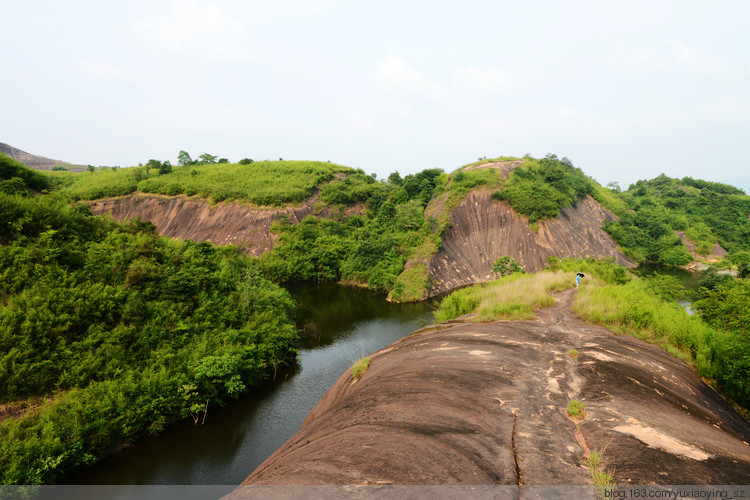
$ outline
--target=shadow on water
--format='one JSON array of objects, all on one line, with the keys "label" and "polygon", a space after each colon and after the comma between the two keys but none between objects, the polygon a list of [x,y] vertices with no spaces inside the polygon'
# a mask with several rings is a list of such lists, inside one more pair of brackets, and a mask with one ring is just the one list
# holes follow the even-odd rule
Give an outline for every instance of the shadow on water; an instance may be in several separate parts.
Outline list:
[{"label": "shadow on water", "polygon": [[432,320],[432,303],[394,304],[387,303],[383,295],[356,288],[324,284],[303,284],[288,287],[298,304],[297,320],[302,330],[300,367],[257,389],[251,395],[220,408],[209,408],[205,425],[195,427],[191,421],[178,422],[158,436],[147,438],[75,476],[67,478],[65,484],[129,485],[237,485],[270,455],[298,430],[305,417],[340,375],[362,356],[376,351],[409,334]]}]

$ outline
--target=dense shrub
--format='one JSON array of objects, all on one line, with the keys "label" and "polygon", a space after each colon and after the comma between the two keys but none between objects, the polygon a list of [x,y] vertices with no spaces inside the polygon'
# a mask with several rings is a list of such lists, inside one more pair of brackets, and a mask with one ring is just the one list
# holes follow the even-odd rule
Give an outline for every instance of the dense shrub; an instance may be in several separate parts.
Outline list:
[{"label": "dense shrub", "polygon": [[526,215],[531,223],[541,219],[553,219],[557,217],[561,208],[575,204],[579,198],[594,192],[594,183],[581,170],[574,167],[570,161],[565,158],[561,160],[551,154],[540,160],[526,159],[525,163],[512,171],[503,189],[494,193],[493,197],[500,201],[507,201],[518,214]]},{"label": "dense shrub", "polygon": [[39,405],[18,418],[8,418],[0,423],[0,479],[4,483],[50,483],[76,467],[101,458],[145,434],[159,432],[168,422],[202,413],[207,405],[213,406],[245,392],[296,359],[296,331],[290,316],[293,305],[290,295],[261,276],[250,259],[240,256],[234,247],[218,248],[209,243],[177,242],[158,237],[152,224],[139,222],[115,223],[92,215],[87,206],[68,206],[62,198],[9,196],[0,196],[0,369],[0,403],[12,406]]}]

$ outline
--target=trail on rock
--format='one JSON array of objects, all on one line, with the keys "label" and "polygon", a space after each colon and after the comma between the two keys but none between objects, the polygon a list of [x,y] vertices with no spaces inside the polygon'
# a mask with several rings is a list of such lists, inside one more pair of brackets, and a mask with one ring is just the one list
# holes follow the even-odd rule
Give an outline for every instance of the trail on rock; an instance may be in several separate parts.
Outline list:
[{"label": "trail on rock", "polygon": [[[537,320],[472,323],[463,318],[421,329],[373,355],[369,370],[356,382],[346,372],[307,417],[300,431],[255,470],[243,484],[591,484],[591,476],[582,459],[590,451],[603,452],[604,464],[620,484],[748,484],[750,480],[750,426],[685,364],[648,343],[626,336],[617,336],[605,328],[585,324],[569,311],[577,291],[573,289],[557,294],[555,306],[538,312]],[[569,400],[578,399],[586,404],[586,419],[576,423],[565,413]],[[577,357],[570,357],[569,350],[579,351]]]}]

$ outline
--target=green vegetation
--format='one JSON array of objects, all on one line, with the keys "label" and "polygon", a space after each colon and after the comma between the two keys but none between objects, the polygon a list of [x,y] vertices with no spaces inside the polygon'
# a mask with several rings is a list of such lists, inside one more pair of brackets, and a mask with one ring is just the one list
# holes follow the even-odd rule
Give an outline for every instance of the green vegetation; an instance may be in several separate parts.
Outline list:
[{"label": "green vegetation", "polygon": [[310,197],[314,189],[323,183],[332,180],[337,172],[350,172],[349,168],[322,162],[290,161],[268,161],[245,164],[211,163],[197,164],[191,163],[175,168],[152,159],[146,166],[123,169],[110,169],[93,172],[84,176],[68,172],[54,172],[47,174],[61,187],[60,193],[74,201],[127,195],[137,191],[155,194],[197,196],[216,202],[229,201],[246,202],[258,205],[275,206],[301,202]]},{"label": "green vegetation", "polygon": [[502,277],[516,273],[525,273],[523,266],[519,263],[507,256],[499,258],[492,266],[492,271]]},{"label": "green vegetation", "polygon": [[475,321],[494,321],[500,319],[532,319],[534,309],[551,306],[554,302],[549,292],[563,290],[572,286],[575,272],[585,272],[588,281],[579,288],[572,310],[589,323],[604,325],[613,331],[631,335],[658,346],[694,367],[698,374],[710,381],[726,396],[746,409],[750,409],[750,338],[747,334],[747,326],[750,322],[750,287],[749,281],[718,274],[705,281],[694,307],[700,314],[691,316],[675,302],[685,294],[671,279],[661,276],[634,279],[627,271],[610,260],[580,259],[559,259],[550,257],[548,269],[535,275],[516,274],[488,283],[458,290],[443,299],[434,315],[437,322],[444,321],[466,314],[476,313]]},{"label": "green vegetation", "polygon": [[352,376],[355,381],[360,378],[371,364],[371,358],[363,357],[355,363],[352,367]]},{"label": "green vegetation", "polygon": [[475,321],[493,321],[502,319],[513,320],[534,319],[533,310],[554,305],[554,299],[550,293],[569,288],[574,285],[567,272],[546,272],[535,275],[513,274],[485,284],[476,285],[453,292],[442,300],[435,314],[435,321],[442,322],[465,314],[476,313]]},{"label": "green vegetation", "polygon": [[723,184],[697,180],[690,178],[674,179],[663,175],[649,181],[640,181],[630,186],[629,190],[619,195],[627,209],[614,210],[621,220],[606,222],[605,229],[629,256],[640,262],[649,261],[671,266],[682,266],[694,259],[674,231],[684,231],[688,240],[695,245],[696,253],[705,256],[710,254],[716,242],[731,252],[750,251],[750,198],[737,188]]},{"label": "green vegetation", "polygon": [[574,419],[581,420],[585,417],[585,412],[586,404],[576,399],[574,399],[568,402],[566,411],[569,416]]},{"label": "green vegetation", "polygon": [[[388,183],[379,182],[360,171],[325,185],[321,190],[321,199],[328,204],[329,218],[306,217],[297,226],[284,218],[278,219],[272,229],[279,234],[274,250],[262,256],[259,262],[267,275],[278,281],[292,281],[317,279],[364,284],[374,289],[393,292],[395,300],[420,300],[426,288],[426,264],[417,263],[401,276],[405,264],[410,257],[427,258],[438,248],[439,240],[435,234],[436,224],[424,218],[424,205],[435,188],[435,180],[442,172],[430,170],[403,179],[393,175]],[[344,215],[344,203],[361,202],[366,205],[363,215]]]},{"label": "green vegetation", "polygon": [[[153,224],[140,222],[116,223],[92,215],[87,206],[69,204],[58,196],[26,196],[22,194],[0,196],[0,388],[0,404],[13,408],[28,408],[24,415],[0,421],[0,479],[3,484],[51,483],[78,466],[95,461],[148,433],[157,433],[175,419],[204,416],[207,408],[243,394],[278,370],[296,362],[296,331],[291,317],[293,303],[288,293],[262,278],[252,261],[232,247],[218,248],[208,243],[176,242],[157,236]],[[27,190],[39,180],[30,174]]]},{"label": "green vegetation", "polygon": [[731,279],[725,281],[714,288],[702,287],[693,306],[708,324],[724,333],[713,340],[711,353],[715,362],[713,375],[722,390],[740,402],[746,409],[750,409],[750,337],[748,327],[750,323],[750,281],[746,278],[737,280]]},{"label": "green vegetation", "polygon": [[4,154],[0,152],[0,194],[29,194],[33,191],[41,191],[51,188],[51,183],[47,177],[36,171],[27,168],[20,163]]},{"label": "green vegetation", "polygon": [[568,351],[568,354],[570,358],[577,358],[579,354],[579,351],[575,349],[572,349]]},{"label": "green vegetation", "polygon": [[468,167],[476,165],[468,165],[450,175],[441,176],[435,190],[435,202],[442,199],[443,203],[442,209],[436,216],[441,232],[448,228],[449,216],[452,211],[456,209],[471,191],[478,188],[491,189],[501,189],[505,180],[500,169],[490,167],[471,170],[464,170]]},{"label": "green vegetation", "polygon": [[[693,366],[699,375],[710,381],[725,395],[746,409],[750,409],[750,339],[747,334],[747,325],[750,320],[750,287],[745,280],[735,280],[730,277],[717,281],[714,288],[701,288],[700,299],[692,305],[699,315],[689,315],[674,299],[679,298],[673,282],[665,277],[630,279],[623,283],[609,281],[589,270],[592,286],[581,287],[572,310],[588,322],[603,325],[616,332],[625,333],[660,346],[666,351]],[[582,267],[565,262],[567,269]]]},{"label": "green vegetation", "polygon": [[528,216],[530,224],[542,219],[553,219],[557,217],[561,208],[567,207],[576,203],[578,199],[588,194],[593,194],[595,183],[578,169],[566,158],[559,160],[556,155],[550,154],[540,160],[535,160],[529,157],[523,159],[525,163],[512,171],[503,189],[494,193],[492,198],[502,201],[507,201],[516,212]]},{"label": "green vegetation", "polygon": [[585,460],[585,465],[590,469],[590,473],[594,482],[598,487],[601,495],[605,498],[605,489],[616,485],[614,478],[611,474],[602,468],[603,462],[603,457],[606,447],[599,451],[595,450],[590,451]]}]

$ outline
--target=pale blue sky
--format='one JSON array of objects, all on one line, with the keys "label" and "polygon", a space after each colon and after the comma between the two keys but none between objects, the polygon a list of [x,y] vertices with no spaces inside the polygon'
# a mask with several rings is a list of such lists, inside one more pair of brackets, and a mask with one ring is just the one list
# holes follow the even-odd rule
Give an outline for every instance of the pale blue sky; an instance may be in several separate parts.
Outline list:
[{"label": "pale blue sky", "polygon": [[181,148],[196,156],[204,152],[229,158],[328,160],[385,176],[396,170],[406,175],[430,167],[450,171],[481,156],[558,154],[567,157],[602,184],[617,180],[623,185],[662,173],[721,181],[747,178],[742,186],[750,192],[750,165],[745,151],[750,133],[750,3],[742,1],[601,1],[377,1],[128,1],[2,1],[3,28],[0,32],[2,112],[0,116],[0,141],[32,153],[75,163],[128,166],[153,158],[175,162]]}]

